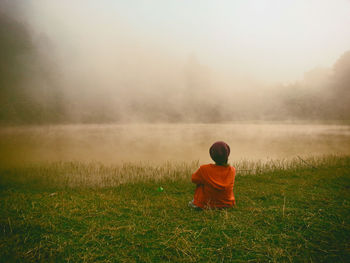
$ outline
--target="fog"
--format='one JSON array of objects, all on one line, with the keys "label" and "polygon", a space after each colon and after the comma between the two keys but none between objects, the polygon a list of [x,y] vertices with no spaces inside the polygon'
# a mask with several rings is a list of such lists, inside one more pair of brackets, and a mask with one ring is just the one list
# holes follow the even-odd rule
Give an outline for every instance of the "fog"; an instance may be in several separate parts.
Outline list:
[{"label": "fog", "polygon": [[1,95],[0,118],[1,124],[77,123],[182,122],[212,122],[291,120],[333,120],[342,121],[350,119],[350,78],[350,29],[346,25],[350,24],[350,1],[344,1],[265,1],[245,1],[241,3],[206,1],[84,1],[23,0],[7,1],[1,0],[0,5],[0,32],[2,56],[0,63]]}]

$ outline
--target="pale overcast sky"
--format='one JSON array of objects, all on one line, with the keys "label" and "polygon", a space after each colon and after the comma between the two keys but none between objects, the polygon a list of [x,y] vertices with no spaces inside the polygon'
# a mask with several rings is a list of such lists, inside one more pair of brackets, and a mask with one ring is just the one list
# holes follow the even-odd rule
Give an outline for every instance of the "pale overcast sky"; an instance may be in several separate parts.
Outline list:
[{"label": "pale overcast sky", "polygon": [[[201,63],[217,71],[250,76],[266,83],[289,82],[302,78],[303,73],[316,67],[331,67],[334,63],[345,51],[350,50],[350,0],[262,0],[156,0],[127,0],[123,1],[109,0],[90,1],[84,0],[38,0],[31,2],[31,7],[28,12],[37,33],[44,33],[50,37],[58,50],[70,50],[85,55],[94,53],[94,49],[103,49],[108,54],[114,50],[135,46],[139,49],[154,51],[159,49],[159,54],[165,54],[175,59],[184,60],[194,54]],[[99,52],[99,56],[104,56]]]}]

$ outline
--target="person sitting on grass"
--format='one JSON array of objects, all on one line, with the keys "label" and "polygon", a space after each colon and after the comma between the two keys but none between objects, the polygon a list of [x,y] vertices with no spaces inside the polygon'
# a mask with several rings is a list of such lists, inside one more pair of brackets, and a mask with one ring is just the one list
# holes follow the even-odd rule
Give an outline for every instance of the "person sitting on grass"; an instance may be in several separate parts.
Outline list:
[{"label": "person sitting on grass", "polygon": [[194,195],[194,199],[188,203],[188,206],[199,210],[203,209],[219,208],[226,208],[233,207],[235,204],[233,189],[235,177],[235,168],[228,164],[228,157],[230,153],[230,147],[225,142],[219,141],[213,144],[210,148],[209,153],[215,164],[211,164],[201,165],[199,169],[192,175],[192,182],[197,185]]}]

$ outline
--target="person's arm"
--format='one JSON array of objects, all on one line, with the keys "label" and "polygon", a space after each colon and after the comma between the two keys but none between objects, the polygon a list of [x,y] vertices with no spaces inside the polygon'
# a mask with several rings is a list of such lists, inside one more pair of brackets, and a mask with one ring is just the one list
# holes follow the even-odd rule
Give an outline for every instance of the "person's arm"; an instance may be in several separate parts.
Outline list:
[{"label": "person's arm", "polygon": [[233,167],[233,187],[235,182],[236,171],[235,167]]},{"label": "person's arm", "polygon": [[[236,170],[234,166],[233,169],[233,189],[234,187],[236,173]],[[233,201],[233,206],[236,206],[236,202],[235,197]],[[234,193],[233,191],[233,195],[234,197]]]},{"label": "person's arm", "polygon": [[204,184],[204,180],[203,180],[200,168],[196,171],[196,172],[192,174],[192,183],[196,183],[194,184],[200,185]]}]

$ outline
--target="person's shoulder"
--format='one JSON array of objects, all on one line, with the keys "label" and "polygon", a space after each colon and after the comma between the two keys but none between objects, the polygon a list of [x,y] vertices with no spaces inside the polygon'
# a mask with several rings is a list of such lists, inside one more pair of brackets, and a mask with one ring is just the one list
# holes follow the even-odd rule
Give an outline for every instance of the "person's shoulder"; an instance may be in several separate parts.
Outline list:
[{"label": "person's shoulder", "polygon": [[211,164],[205,164],[200,166],[200,168],[204,170],[206,169],[213,170],[213,169],[216,170],[220,170],[233,169],[234,171],[234,167],[233,167],[229,165],[221,166],[223,165],[218,165],[210,163]]},{"label": "person's shoulder", "polygon": [[234,175],[236,172],[236,171],[235,167],[228,164],[229,165],[223,166],[221,166],[221,169],[226,169],[224,170],[229,171],[233,173]]},{"label": "person's shoulder", "polygon": [[235,172],[236,168],[235,167],[231,165],[227,165],[227,168]]},{"label": "person's shoulder", "polygon": [[207,169],[212,167],[214,165],[212,164],[202,164],[204,165],[200,165],[200,169]]}]

